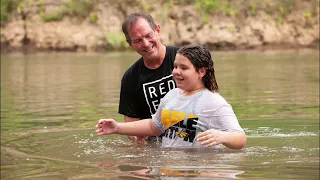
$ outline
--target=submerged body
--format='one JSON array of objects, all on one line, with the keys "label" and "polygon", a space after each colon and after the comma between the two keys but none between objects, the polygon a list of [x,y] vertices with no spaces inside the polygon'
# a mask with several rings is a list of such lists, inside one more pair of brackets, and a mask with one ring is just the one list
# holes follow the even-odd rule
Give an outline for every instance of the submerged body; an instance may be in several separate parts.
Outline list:
[{"label": "submerged body", "polygon": [[[139,13],[134,13],[126,17],[122,25],[122,29],[128,43],[134,51],[141,55],[141,56],[125,73],[122,78],[118,113],[124,115],[125,122],[130,122],[137,121],[142,119],[151,118],[151,115],[155,113],[160,101],[168,91],[176,87],[172,76],[173,64],[178,49],[177,47],[167,46],[161,43],[160,32],[160,25],[155,22],[151,15],[141,12]],[[128,137],[133,143],[146,144],[145,137],[129,136]],[[159,138],[157,137],[151,137],[153,138],[147,138],[150,140]]]},{"label": "submerged body", "polygon": [[163,98],[159,107],[159,111],[152,117],[152,124],[164,134],[162,140],[162,147],[199,147],[203,146],[197,141],[197,136],[202,132],[211,129],[228,132],[237,131],[243,131],[239,124],[237,119],[231,107],[219,93],[212,93],[207,88],[190,96],[185,96],[181,95],[181,89],[177,88],[172,90]]}]

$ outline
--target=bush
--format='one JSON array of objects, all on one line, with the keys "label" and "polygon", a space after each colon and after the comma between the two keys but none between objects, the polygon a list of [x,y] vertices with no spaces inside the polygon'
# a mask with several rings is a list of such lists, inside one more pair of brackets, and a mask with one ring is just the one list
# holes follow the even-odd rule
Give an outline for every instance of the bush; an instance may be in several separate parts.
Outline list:
[{"label": "bush", "polygon": [[0,23],[1,25],[5,23],[11,19],[11,13],[15,10],[16,10],[18,5],[20,1],[18,0],[1,0],[0,15]]},{"label": "bush", "polygon": [[63,19],[63,15],[61,13],[57,12],[55,13],[49,13],[51,14],[46,13],[42,13],[40,14],[42,18],[45,22],[54,21],[59,21]]},{"label": "bush", "polygon": [[129,48],[129,45],[127,44],[125,36],[121,33],[117,33],[117,32],[115,33],[112,32],[108,33],[106,37],[107,45],[107,49],[121,50]]},{"label": "bush", "polygon": [[63,13],[66,15],[72,16],[76,16],[84,18],[88,16],[93,9],[94,7],[94,2],[90,0],[67,0],[69,1],[65,1],[63,5]]}]

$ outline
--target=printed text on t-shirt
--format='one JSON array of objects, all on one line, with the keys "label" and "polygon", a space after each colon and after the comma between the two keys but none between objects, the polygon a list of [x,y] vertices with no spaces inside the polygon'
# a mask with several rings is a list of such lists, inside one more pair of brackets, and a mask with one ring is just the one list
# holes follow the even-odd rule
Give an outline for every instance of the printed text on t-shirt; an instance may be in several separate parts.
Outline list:
[{"label": "printed text on t-shirt", "polygon": [[196,134],[196,128],[193,127],[193,125],[197,125],[198,121],[198,117],[192,114],[188,114],[184,112],[165,110],[167,109],[163,110],[162,111],[161,116],[161,120],[165,131],[164,136],[170,139],[174,139],[178,136],[179,138],[183,138],[183,140],[189,142],[193,142],[195,138]]},{"label": "printed text on t-shirt", "polygon": [[160,103],[161,98],[163,98],[170,90],[175,88],[175,84],[172,75],[169,75],[158,80],[146,83],[143,84],[143,89],[146,101],[149,107],[151,115],[152,113],[153,115],[156,111]]}]

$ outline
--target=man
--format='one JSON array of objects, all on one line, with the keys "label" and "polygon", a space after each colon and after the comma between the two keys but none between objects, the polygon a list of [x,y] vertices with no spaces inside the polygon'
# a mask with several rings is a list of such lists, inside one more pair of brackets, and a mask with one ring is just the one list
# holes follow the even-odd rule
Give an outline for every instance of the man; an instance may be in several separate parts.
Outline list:
[{"label": "man", "polygon": [[[165,95],[170,90],[176,87],[175,83],[172,76],[173,64],[178,48],[170,46],[166,46],[161,43],[160,32],[160,26],[156,24],[151,15],[144,13],[133,13],[125,19],[122,25],[122,30],[126,38],[127,43],[138,53],[142,56],[124,73],[121,83],[119,110],[118,113],[123,114],[126,122],[136,121],[141,119],[150,118],[156,111],[161,100]],[[133,143],[146,144],[145,137],[139,137],[129,136],[129,138]]]}]

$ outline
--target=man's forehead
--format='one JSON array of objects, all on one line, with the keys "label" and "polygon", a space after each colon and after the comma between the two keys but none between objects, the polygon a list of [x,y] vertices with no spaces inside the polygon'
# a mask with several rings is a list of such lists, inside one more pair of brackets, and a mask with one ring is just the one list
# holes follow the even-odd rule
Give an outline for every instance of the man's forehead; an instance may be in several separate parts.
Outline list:
[{"label": "man's forehead", "polygon": [[135,29],[135,28],[139,28],[152,29],[151,25],[146,19],[142,18],[139,18],[137,19],[131,24],[130,25],[128,28],[128,30]]},{"label": "man's forehead", "polygon": [[150,27],[150,29],[148,28],[149,29],[145,28],[140,28],[136,29],[131,29],[129,32],[130,37],[133,39],[142,37],[154,32]]}]

